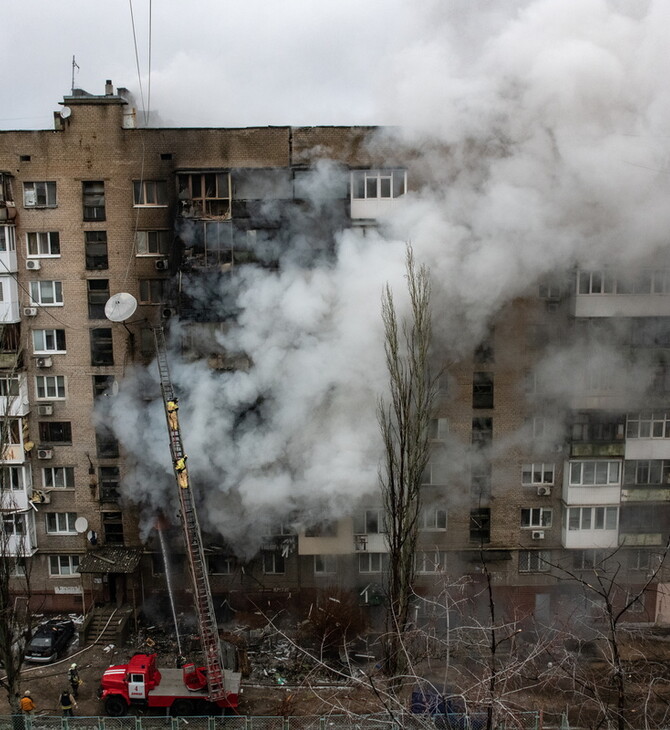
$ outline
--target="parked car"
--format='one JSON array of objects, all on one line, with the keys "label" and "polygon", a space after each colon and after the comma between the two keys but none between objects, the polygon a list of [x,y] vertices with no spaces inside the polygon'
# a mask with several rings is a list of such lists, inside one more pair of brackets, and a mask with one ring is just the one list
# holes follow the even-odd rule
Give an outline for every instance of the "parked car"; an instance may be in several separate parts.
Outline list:
[{"label": "parked car", "polygon": [[25,660],[36,663],[49,663],[55,661],[57,657],[65,651],[73,637],[75,632],[75,627],[72,620],[64,620],[52,619],[38,626],[26,648],[25,655]]}]

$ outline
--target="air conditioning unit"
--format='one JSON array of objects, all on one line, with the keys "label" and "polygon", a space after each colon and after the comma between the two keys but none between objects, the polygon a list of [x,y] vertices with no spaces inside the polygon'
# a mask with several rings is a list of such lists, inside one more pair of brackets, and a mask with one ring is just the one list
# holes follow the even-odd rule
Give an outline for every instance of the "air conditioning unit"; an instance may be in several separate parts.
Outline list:
[{"label": "air conditioning unit", "polygon": [[37,453],[37,458],[44,460],[53,459],[53,449],[43,446],[38,446]]},{"label": "air conditioning unit", "polygon": [[37,408],[38,416],[52,416],[54,412],[53,404],[40,404]]},{"label": "air conditioning unit", "polygon": [[36,368],[49,368],[53,366],[53,361],[51,357],[37,357],[36,360]]},{"label": "air conditioning unit", "polygon": [[542,530],[535,530],[531,532],[531,538],[534,540],[540,540],[545,538],[545,532]]},{"label": "air conditioning unit", "polygon": [[38,311],[39,310],[35,307],[25,307],[23,310],[23,315],[26,317],[33,317],[37,315]]},{"label": "air conditioning unit", "polygon": [[169,263],[167,259],[159,259],[154,262],[155,268],[158,271],[167,271],[169,267]]},{"label": "air conditioning unit", "polygon": [[537,489],[537,495],[540,496],[550,496],[551,494],[551,487],[547,486],[538,486]]},{"label": "air conditioning unit", "polygon": [[41,267],[41,263],[39,260],[35,259],[29,259],[27,260],[26,261],[26,269],[31,270],[39,270]]}]

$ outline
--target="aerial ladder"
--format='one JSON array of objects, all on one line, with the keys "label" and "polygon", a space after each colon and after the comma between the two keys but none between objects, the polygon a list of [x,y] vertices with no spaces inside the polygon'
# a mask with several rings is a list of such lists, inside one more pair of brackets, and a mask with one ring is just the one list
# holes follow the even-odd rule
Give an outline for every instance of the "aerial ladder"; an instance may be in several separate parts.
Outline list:
[{"label": "aerial ladder", "polygon": [[177,400],[170,377],[164,331],[161,326],[153,329],[162,396],[167,420],[172,461],[179,490],[182,522],[187,555],[193,583],[196,610],[200,629],[200,637],[206,671],[209,700],[215,702],[226,697],[227,693],[225,685],[223,661],[201,535],[194,498],[186,465],[187,456],[184,451],[177,414]]}]

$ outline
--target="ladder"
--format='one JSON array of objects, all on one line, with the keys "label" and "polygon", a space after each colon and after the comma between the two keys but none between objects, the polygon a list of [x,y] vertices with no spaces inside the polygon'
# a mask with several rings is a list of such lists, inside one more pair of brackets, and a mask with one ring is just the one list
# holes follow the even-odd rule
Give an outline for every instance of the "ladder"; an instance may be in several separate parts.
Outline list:
[{"label": "ladder", "polygon": [[201,535],[194,498],[187,470],[178,471],[176,467],[177,462],[185,457],[178,420],[175,415],[172,425],[167,403],[175,401],[175,395],[169,372],[167,352],[163,327],[153,327],[161,389],[167,422],[172,459],[177,481],[180,486],[179,491],[182,521],[188,559],[194,590],[195,606],[199,622],[201,643],[207,675],[209,700],[215,702],[226,697],[226,692],[218,631],[214,611]]}]

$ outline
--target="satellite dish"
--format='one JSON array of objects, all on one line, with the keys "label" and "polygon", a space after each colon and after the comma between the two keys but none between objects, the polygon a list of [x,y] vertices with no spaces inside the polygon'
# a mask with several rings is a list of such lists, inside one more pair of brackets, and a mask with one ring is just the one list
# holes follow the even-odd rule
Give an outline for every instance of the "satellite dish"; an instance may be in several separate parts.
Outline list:
[{"label": "satellite dish", "polygon": [[104,309],[106,318],[113,322],[123,322],[133,315],[137,307],[137,300],[129,293],[122,292],[112,296],[106,303]]},{"label": "satellite dish", "polygon": [[61,109],[60,114],[61,118],[65,119],[69,117],[70,117],[71,113],[72,113],[71,108],[65,106]]},{"label": "satellite dish", "polygon": [[78,517],[75,521],[74,525],[75,529],[78,534],[82,534],[86,532],[88,528],[88,520],[84,517]]}]

